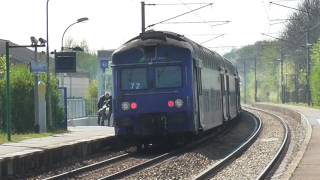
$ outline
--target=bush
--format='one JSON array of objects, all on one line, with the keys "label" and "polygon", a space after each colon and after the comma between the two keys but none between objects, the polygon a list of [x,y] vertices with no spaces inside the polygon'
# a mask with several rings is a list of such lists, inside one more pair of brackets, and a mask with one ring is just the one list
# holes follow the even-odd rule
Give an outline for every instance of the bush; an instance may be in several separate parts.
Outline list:
[{"label": "bush", "polygon": [[[22,133],[33,132],[35,129],[34,104],[34,76],[29,70],[26,66],[21,65],[19,66],[15,66],[11,68],[11,79],[10,83],[11,87],[11,107],[12,131],[16,133]],[[53,127],[49,128],[54,130],[60,128],[63,123],[63,110],[58,106],[59,100],[59,96],[56,83],[56,79],[52,78],[51,88],[52,98]],[[0,109],[4,109],[4,105],[3,100],[5,96],[5,81],[3,78],[0,82]],[[44,74],[39,78],[45,82],[46,78]]]}]

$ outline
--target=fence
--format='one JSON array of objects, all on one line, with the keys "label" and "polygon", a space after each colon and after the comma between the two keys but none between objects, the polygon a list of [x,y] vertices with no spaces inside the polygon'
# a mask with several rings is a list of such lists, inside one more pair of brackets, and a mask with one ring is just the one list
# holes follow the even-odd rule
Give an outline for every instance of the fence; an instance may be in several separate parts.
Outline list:
[{"label": "fence", "polygon": [[67,115],[68,119],[73,119],[86,117],[91,116],[96,116],[97,108],[97,100],[95,99],[91,99],[75,98],[68,98],[67,101]]}]

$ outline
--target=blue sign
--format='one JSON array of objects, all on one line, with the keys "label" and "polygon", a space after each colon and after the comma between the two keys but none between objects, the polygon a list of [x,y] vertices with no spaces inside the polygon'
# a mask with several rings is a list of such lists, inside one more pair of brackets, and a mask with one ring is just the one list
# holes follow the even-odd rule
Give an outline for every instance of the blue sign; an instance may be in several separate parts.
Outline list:
[{"label": "blue sign", "polygon": [[108,68],[109,61],[106,59],[100,59],[100,66],[103,71],[107,68]]},{"label": "blue sign", "polygon": [[43,73],[47,72],[47,65],[42,63],[35,62],[31,62],[30,68],[31,70],[31,72],[36,73]]}]

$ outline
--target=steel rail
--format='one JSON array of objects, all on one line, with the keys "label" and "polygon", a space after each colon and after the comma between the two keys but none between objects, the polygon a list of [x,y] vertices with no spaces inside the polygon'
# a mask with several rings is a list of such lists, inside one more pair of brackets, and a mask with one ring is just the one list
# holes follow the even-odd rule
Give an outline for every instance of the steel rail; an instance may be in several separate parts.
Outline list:
[{"label": "steel rail", "polygon": [[235,123],[236,122],[232,121],[227,123],[230,126],[223,126],[215,131],[215,132],[209,135],[197,140],[190,144],[178,149],[158,156],[147,161],[126,169],[122,171],[115,173],[99,179],[99,180],[120,179],[129,176],[142,170],[153,166],[153,165],[157,165],[170,159],[176,157],[180,154],[182,154],[203,144],[207,142],[211,139],[216,137],[221,136],[229,131],[230,129]]},{"label": "steel rail", "polygon": [[249,109],[252,109],[263,112],[270,115],[274,117],[280,121],[282,126],[284,129],[284,137],[281,144],[273,158],[265,168],[258,176],[256,179],[256,180],[260,180],[265,179],[269,176],[270,176],[276,171],[277,163],[279,163],[285,155],[287,150],[290,143],[290,130],[287,123],[279,116],[267,111],[256,108],[250,108],[246,107]]},{"label": "steel rail", "polygon": [[251,133],[250,138],[240,145],[232,152],[222,159],[216,163],[212,165],[211,165],[203,171],[191,179],[198,180],[203,180],[208,179],[213,176],[222,168],[228,165],[229,163],[230,162],[240,155],[252,144],[253,144],[259,135],[261,131],[262,127],[262,123],[261,118],[256,116],[250,112],[246,111],[244,111],[248,113],[251,118],[255,120],[255,127],[253,132]]},{"label": "steel rail", "polygon": [[85,166],[69,171],[53,176],[52,176],[48,178],[43,179],[45,180],[49,180],[64,179],[68,178],[80,173],[104,166],[112,163],[117,162],[126,158],[132,155],[132,153],[125,153],[118,156],[107,159],[96,163]]}]

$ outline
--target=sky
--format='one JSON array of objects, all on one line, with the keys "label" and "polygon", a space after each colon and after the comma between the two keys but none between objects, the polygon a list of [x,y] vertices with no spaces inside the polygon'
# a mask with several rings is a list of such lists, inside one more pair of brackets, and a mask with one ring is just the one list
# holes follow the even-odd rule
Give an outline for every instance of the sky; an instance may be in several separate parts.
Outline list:
[{"label": "sky", "polygon": [[[252,44],[257,41],[262,40],[271,40],[271,38],[260,34],[263,33],[269,33],[273,36],[278,37],[285,24],[284,23],[272,25],[274,19],[285,19],[295,11],[275,5],[270,5],[268,0],[149,0],[144,1],[150,4],[161,4],[174,3],[179,5],[164,5],[146,6],[146,26],[150,25],[200,7],[205,4],[187,4],[190,3],[213,3],[213,5],[167,22],[206,21],[231,21],[230,23],[218,26],[211,26],[217,23],[187,24],[160,24],[151,28],[155,30],[166,30],[182,34],[195,41],[220,53],[225,53],[231,50],[232,47],[238,48],[245,45]],[[71,27],[66,33],[64,39],[72,39],[77,42],[85,40],[88,44],[90,51],[94,51],[102,49],[115,49],[128,40],[138,35],[141,31],[141,13],[140,4],[141,0],[49,0],[49,45],[50,51],[61,49],[61,40],[63,32],[67,27],[78,19],[84,17],[90,18],[87,22],[79,23]],[[0,0],[0,39],[5,39],[21,45],[25,45],[30,44],[30,36],[41,37],[46,39],[46,0]],[[275,0],[275,2],[292,7],[296,7],[300,0]],[[210,41],[209,40],[222,34],[224,35]]]}]

